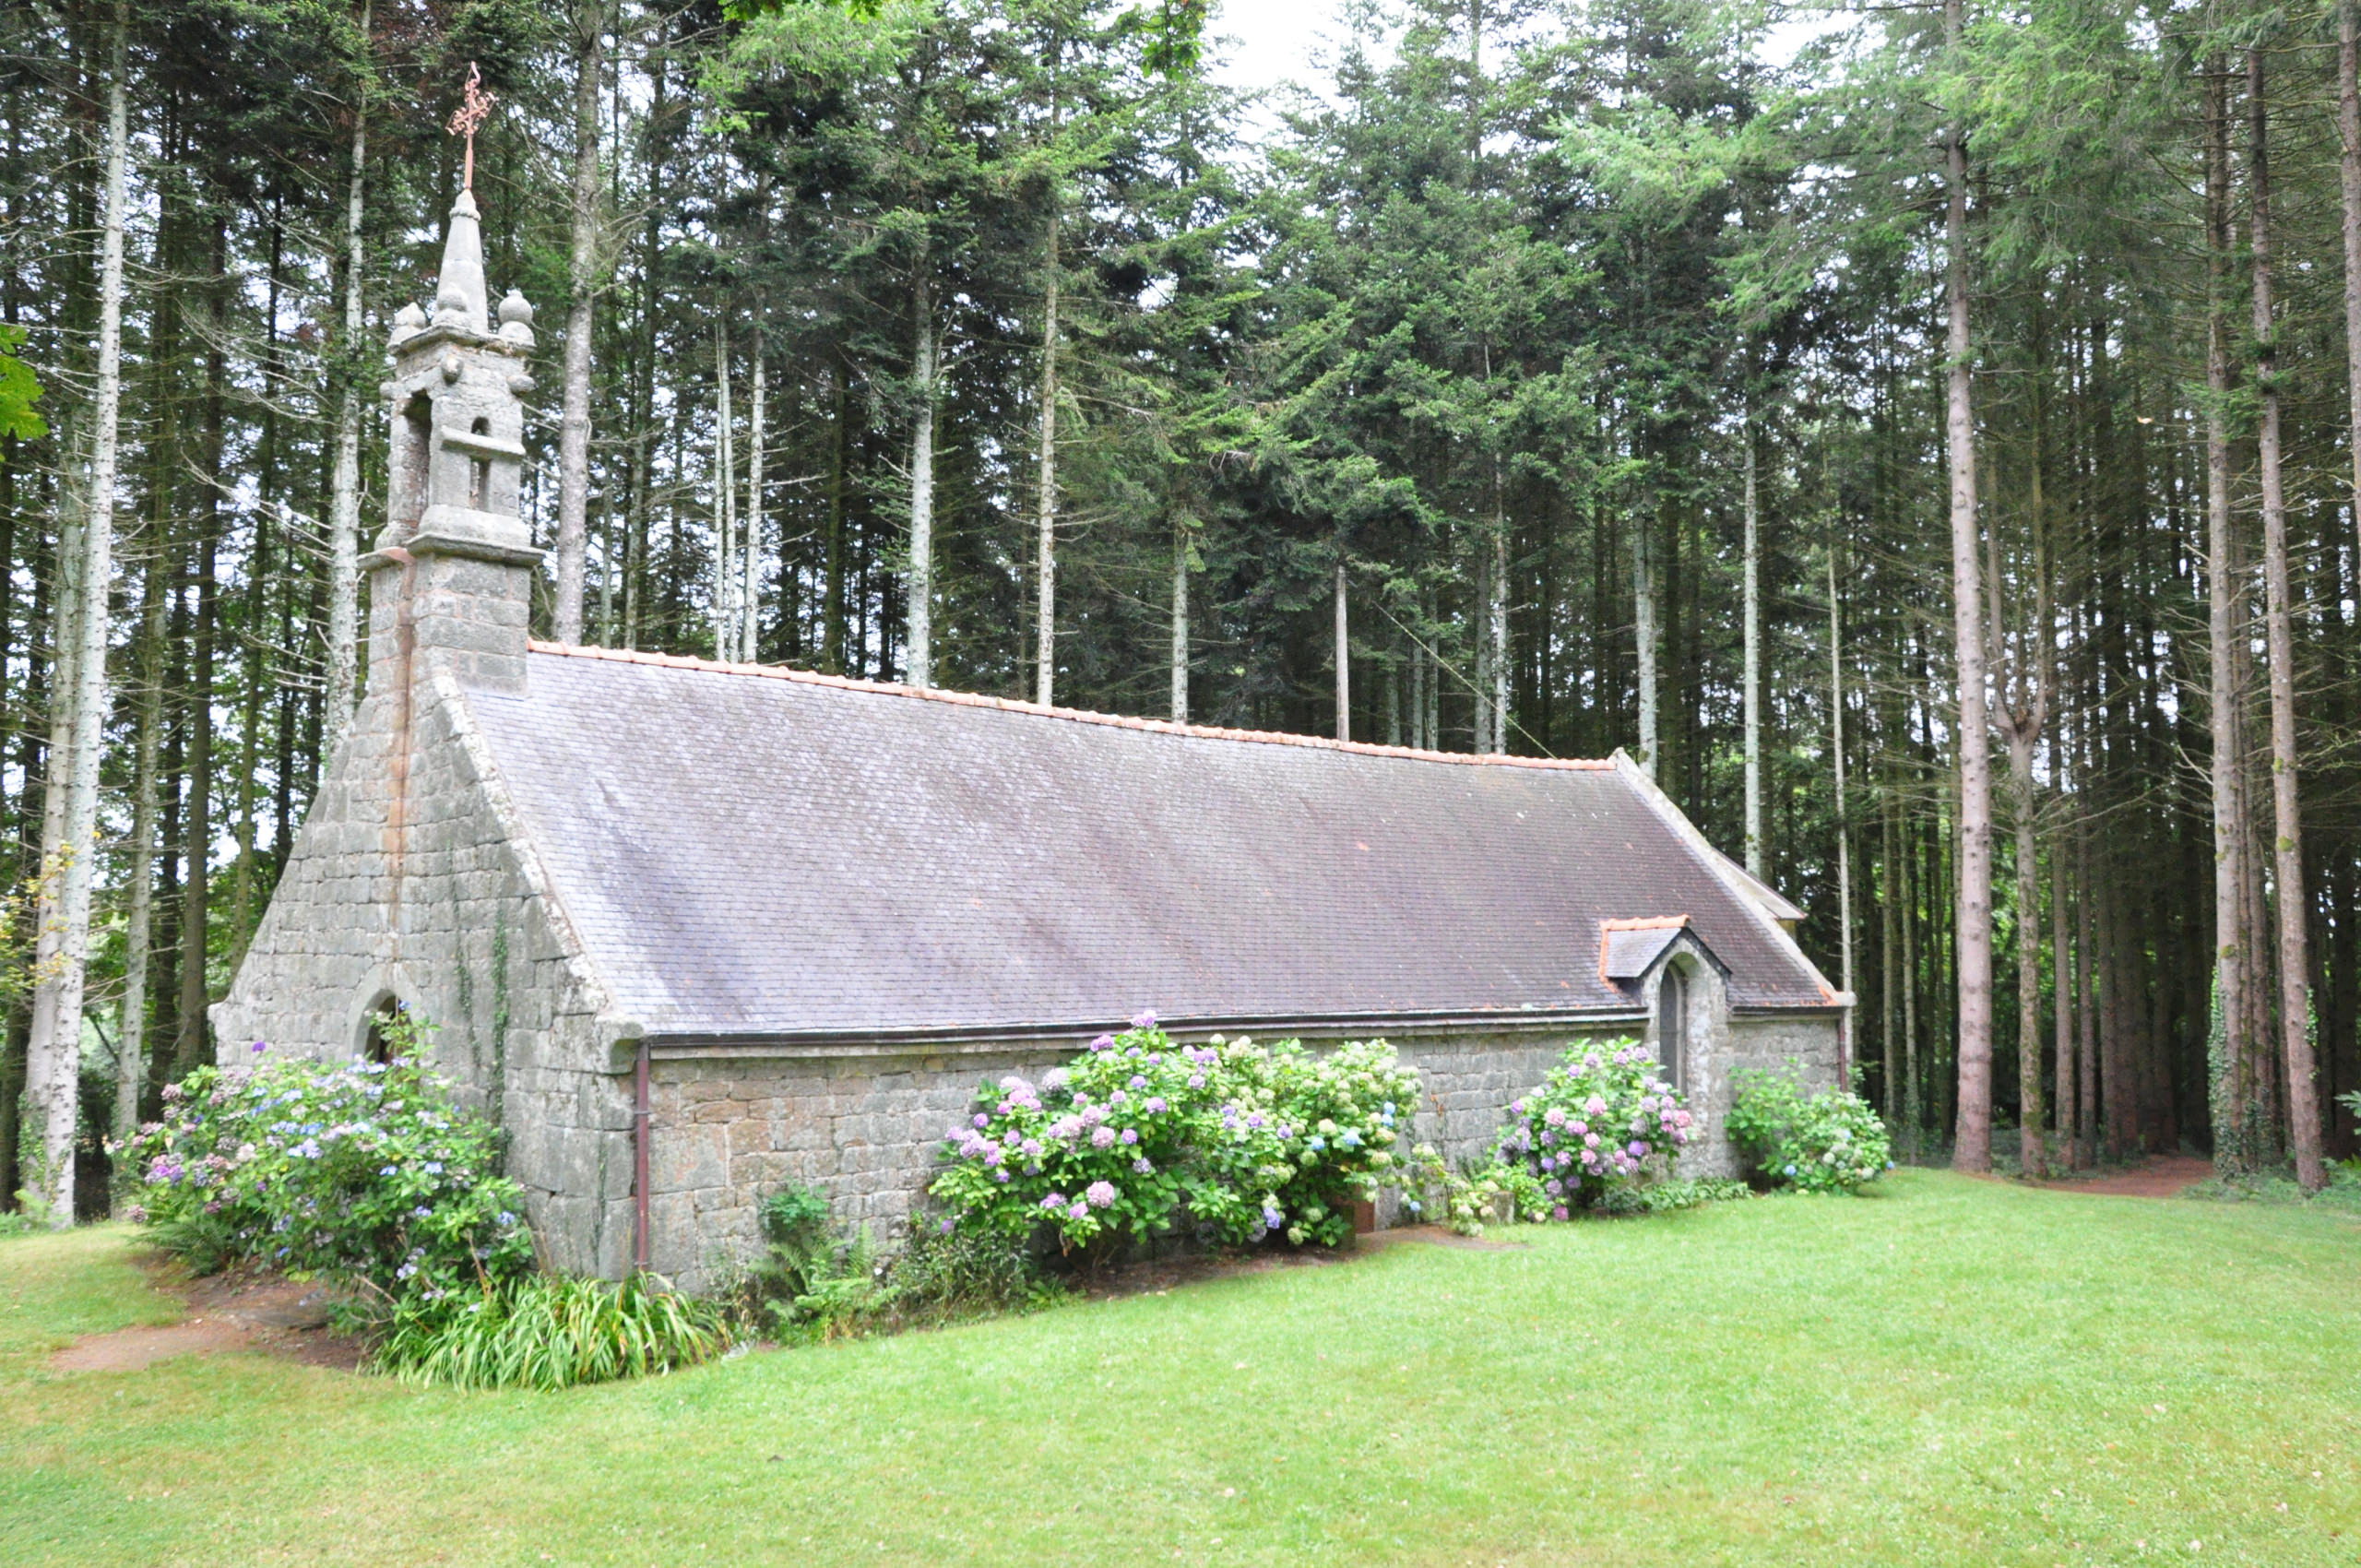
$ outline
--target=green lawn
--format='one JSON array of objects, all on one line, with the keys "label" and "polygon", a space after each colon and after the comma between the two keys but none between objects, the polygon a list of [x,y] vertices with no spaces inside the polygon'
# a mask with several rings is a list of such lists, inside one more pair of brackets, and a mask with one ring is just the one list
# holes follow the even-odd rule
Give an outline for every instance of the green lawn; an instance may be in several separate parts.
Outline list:
[{"label": "green lawn", "polygon": [[1874,1200],[1782,1199],[1515,1234],[1527,1247],[1493,1253],[1404,1244],[1339,1267],[1276,1271],[955,1330],[750,1357],[671,1378],[553,1395],[436,1394],[244,1356],[182,1359],[134,1373],[56,1373],[46,1351],[78,1334],[169,1315],[131,1268],[123,1230],[0,1241],[0,1563],[825,1563],[874,1562],[1751,1563],[2353,1563],[2361,1558],[2361,1225],[2340,1216],[2273,1207],[2082,1197],[1906,1172]]}]

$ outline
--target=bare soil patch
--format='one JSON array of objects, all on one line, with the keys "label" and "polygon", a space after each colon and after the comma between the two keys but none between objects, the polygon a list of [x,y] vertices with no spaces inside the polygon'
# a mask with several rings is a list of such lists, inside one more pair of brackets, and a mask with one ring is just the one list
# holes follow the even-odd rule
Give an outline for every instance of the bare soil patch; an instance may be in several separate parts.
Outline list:
[{"label": "bare soil patch", "polygon": [[2152,1156],[2136,1167],[2038,1183],[2049,1190],[2084,1194],[2159,1199],[2176,1197],[2191,1185],[2212,1179],[2214,1173],[2212,1162],[2193,1156]]},{"label": "bare soil patch", "polygon": [[179,1355],[255,1352],[303,1364],[355,1372],[364,1354],[360,1341],[329,1329],[329,1309],[337,1299],[331,1286],[294,1280],[266,1271],[238,1269],[194,1279],[170,1261],[151,1254],[140,1260],[154,1289],[182,1299],[189,1314],[182,1323],[160,1326],[136,1326],[84,1337],[53,1356],[52,1366],[58,1371],[135,1371]]}]

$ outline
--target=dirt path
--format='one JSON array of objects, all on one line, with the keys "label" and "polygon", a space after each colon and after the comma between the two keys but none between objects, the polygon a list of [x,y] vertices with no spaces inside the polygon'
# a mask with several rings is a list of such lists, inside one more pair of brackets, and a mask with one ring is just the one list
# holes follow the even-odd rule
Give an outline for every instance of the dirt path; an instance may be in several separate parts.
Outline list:
[{"label": "dirt path", "polygon": [[154,1289],[184,1301],[190,1315],[183,1322],[160,1326],[136,1326],[88,1336],[55,1353],[51,1361],[54,1370],[82,1372],[133,1372],[178,1355],[255,1351],[305,1364],[353,1371],[362,1357],[360,1344],[327,1329],[329,1297],[322,1287],[267,1274],[233,1273],[191,1280],[160,1260],[141,1260]]},{"label": "dirt path", "polygon": [[2047,1190],[2082,1194],[2158,1199],[2175,1197],[2192,1184],[2211,1179],[2214,1173],[2212,1162],[2200,1158],[2176,1155],[2149,1158],[2137,1167],[2088,1177],[2034,1183]]}]

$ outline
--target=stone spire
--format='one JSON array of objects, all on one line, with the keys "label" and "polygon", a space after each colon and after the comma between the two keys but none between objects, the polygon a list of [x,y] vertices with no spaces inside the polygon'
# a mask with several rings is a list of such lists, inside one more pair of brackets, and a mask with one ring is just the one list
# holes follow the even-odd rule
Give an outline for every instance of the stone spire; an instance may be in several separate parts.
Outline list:
[{"label": "stone spire", "polygon": [[482,260],[479,212],[470,191],[462,189],[452,210],[432,322],[436,326],[463,327],[480,336],[488,332],[488,295]]},{"label": "stone spire", "polygon": [[532,570],[541,558],[519,511],[525,395],[534,387],[526,362],[534,343],[531,306],[513,291],[500,303],[494,327],[484,271],[478,208],[464,188],[454,206],[432,316],[413,303],[398,314],[389,345],[393,374],[381,388],[391,409],[386,525],[362,565],[372,573],[370,683],[415,679],[411,654],[440,649],[464,682],[516,688],[523,683]]}]

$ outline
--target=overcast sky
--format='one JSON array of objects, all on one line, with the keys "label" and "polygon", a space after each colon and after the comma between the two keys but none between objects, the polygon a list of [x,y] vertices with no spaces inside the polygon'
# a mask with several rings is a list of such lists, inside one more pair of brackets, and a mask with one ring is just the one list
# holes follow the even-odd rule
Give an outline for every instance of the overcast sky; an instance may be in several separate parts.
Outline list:
[{"label": "overcast sky", "polygon": [[1221,79],[1240,89],[1258,89],[1291,78],[1305,79],[1313,76],[1310,53],[1323,30],[1335,31],[1338,0],[1222,0],[1210,31],[1216,36],[1228,35],[1237,40],[1217,73]]}]

